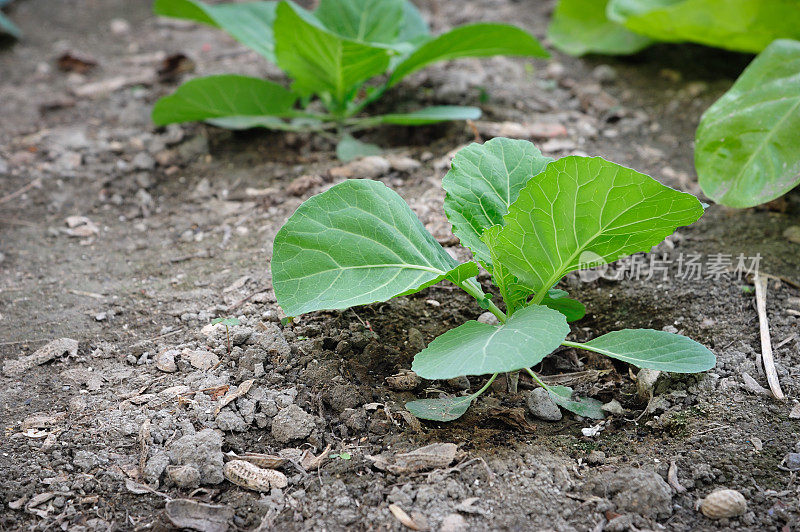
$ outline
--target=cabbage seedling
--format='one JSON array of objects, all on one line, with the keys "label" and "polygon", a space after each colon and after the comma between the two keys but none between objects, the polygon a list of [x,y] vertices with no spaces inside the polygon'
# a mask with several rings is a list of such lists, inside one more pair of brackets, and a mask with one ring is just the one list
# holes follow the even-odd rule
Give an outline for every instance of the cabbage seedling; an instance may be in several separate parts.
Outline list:
[{"label": "cabbage seedling", "polygon": [[[276,299],[288,316],[321,310],[344,309],[413,293],[446,279],[464,290],[498,318],[499,326],[469,321],[441,335],[415,356],[411,369],[425,379],[449,379],[464,375],[492,375],[484,387],[468,397],[417,400],[405,405],[419,418],[447,421],[459,418],[500,372],[527,371],[561,406],[585,416],[602,417],[597,402],[573,400],[570,388],[545,386],[530,369],[561,345],[591,351],[646,368],[671,372],[699,373],[715,366],[715,356],[706,347],[684,336],[650,329],[627,329],[610,332],[583,343],[566,340],[570,332],[568,321],[583,316],[583,306],[553,287],[568,273],[610,262],[638,252],[646,252],[680,227],[694,223],[703,213],[703,206],[694,196],[666,187],[650,177],[598,157],[569,156],[556,160],[545,157],[530,142],[496,138],[482,145],[475,143],[459,151],[442,183],[447,194],[443,208],[460,242],[471,250],[476,261],[460,263],[450,256],[426,229],[402,198],[379,181],[346,180],[304,202],[275,236],[271,268]],[[489,272],[502,297],[504,312],[477,281],[478,262]]]},{"label": "cabbage seedling", "polygon": [[211,325],[221,324],[225,326],[227,343],[227,351],[230,356],[231,350],[231,344],[229,332],[229,326],[235,326],[240,324],[240,320],[236,318],[229,318],[219,317],[212,320]]},{"label": "cabbage seedling", "polygon": [[[476,107],[434,106],[407,113],[361,116],[363,111],[406,76],[432,63],[464,57],[485,57],[499,55],[547,57],[547,53],[532,35],[510,24],[480,23],[457,27],[439,36],[433,36],[418,10],[407,0],[322,0],[313,13],[289,1],[260,1],[209,5],[197,0],[155,0],[155,14],[191,20],[219,28],[282,69],[293,80],[290,89],[264,79],[238,75],[216,75],[191,80],[179,87],[175,93],[158,101],[151,116],[158,126],[178,122],[203,121],[228,129],[265,128],[289,131],[309,131],[329,135],[335,129],[343,144],[336,152],[342,156],[363,155],[377,147],[356,142],[349,133],[386,124],[421,125],[453,120],[477,119],[481,111]],[[381,77],[380,83],[366,84],[376,77]]]}]

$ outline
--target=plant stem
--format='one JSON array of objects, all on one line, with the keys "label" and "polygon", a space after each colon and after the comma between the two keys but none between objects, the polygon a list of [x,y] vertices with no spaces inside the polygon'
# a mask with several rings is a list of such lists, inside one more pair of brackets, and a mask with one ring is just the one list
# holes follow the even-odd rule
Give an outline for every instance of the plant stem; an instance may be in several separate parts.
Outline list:
[{"label": "plant stem", "polygon": [[228,325],[225,325],[226,329],[227,345],[227,352],[229,356],[231,352],[231,346],[230,342],[229,329]]},{"label": "plant stem", "polygon": [[543,388],[549,391],[549,386],[544,383],[530,368],[524,368],[531,377]]},{"label": "plant stem", "polygon": [[487,299],[485,294],[478,283],[475,279],[470,279],[458,284],[462,289],[477,300],[480,301],[485,301],[488,305],[488,310],[494,314],[501,323],[505,323],[507,319],[506,314],[499,309],[490,299]]},{"label": "plant stem", "polygon": [[561,345],[574,348],[590,351],[604,355],[609,356],[610,353],[608,351],[581,343],[564,340]]},{"label": "plant stem", "polygon": [[[489,388],[499,374],[495,372],[490,378],[485,384],[485,385],[476,392],[467,397],[466,399],[469,399],[470,402],[474,400]],[[462,401],[457,404],[463,403]]]}]

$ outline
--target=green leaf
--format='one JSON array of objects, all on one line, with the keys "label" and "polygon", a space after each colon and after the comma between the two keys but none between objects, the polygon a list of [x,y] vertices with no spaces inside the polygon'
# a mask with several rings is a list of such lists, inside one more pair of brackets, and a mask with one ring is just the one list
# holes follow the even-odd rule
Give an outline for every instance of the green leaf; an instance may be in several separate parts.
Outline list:
[{"label": "green leaf", "polygon": [[437,399],[425,399],[412,401],[405,403],[406,409],[416,417],[422,419],[445,422],[452,421],[462,416],[468,409],[474,400],[475,396],[467,396],[465,397],[448,397]]},{"label": "green leaf", "polygon": [[314,14],[327,28],[343,37],[357,41],[388,44],[396,41],[404,18],[404,8],[405,0],[321,0],[319,6]]},{"label": "green leaf", "polygon": [[424,379],[449,379],[464,375],[479,375],[512,371],[535,365],[559,346],[569,332],[565,317],[560,313],[543,306],[532,305],[516,312],[503,324],[496,326],[473,321],[469,321],[444,333],[432,341],[429,346],[415,356],[411,369]]},{"label": "green leaf", "polygon": [[342,37],[323,28],[320,22],[315,23],[312,15],[291,3],[283,1],[278,5],[275,26],[276,55],[278,65],[295,79],[295,88],[304,94],[330,94],[339,107],[343,107],[354,88],[366,80],[385,71],[389,63],[389,50],[372,46]]},{"label": "green leaf", "polygon": [[481,110],[475,107],[461,106],[433,106],[409,113],[399,113],[383,115],[376,117],[381,123],[398,125],[415,126],[431,124],[445,121],[466,120],[475,120],[481,117]]},{"label": "green leaf", "polygon": [[444,203],[444,210],[453,228],[453,233],[460,239],[461,243],[472,251],[476,259],[491,268],[493,263],[486,244],[480,238],[485,230],[495,225],[502,225],[509,208],[516,200],[520,191],[531,177],[538,175],[554,159],[544,156],[530,141],[495,138],[483,144],[473,143],[459,151],[453,159],[450,170],[443,179],[442,186],[447,193]]},{"label": "green leaf", "polygon": [[271,1],[261,1],[237,3],[227,3],[210,5],[197,0],[156,0],[154,4],[154,12],[159,15],[176,18],[191,20],[222,29],[229,33],[234,39],[257,52],[272,62],[275,62],[273,27],[277,2]]},{"label": "green leaf", "polygon": [[516,311],[525,306],[533,291],[519,283],[518,279],[506,268],[498,258],[495,250],[497,241],[497,237],[502,229],[502,225],[496,225],[485,230],[480,240],[488,246],[488,251],[491,262],[491,272],[492,278],[495,284],[499,289],[502,297],[506,305],[506,312],[508,316],[513,315]]},{"label": "green leaf", "polygon": [[506,224],[497,237],[495,251],[501,263],[527,287],[535,291],[534,302],[540,302],[551,287],[567,273],[594,265],[612,262],[622,257],[638,252],[648,251],[679,227],[691,224],[703,214],[702,204],[693,196],[670,188],[645,175],[597,157],[568,156],[550,163],[541,174],[529,180],[505,218]]},{"label": "green leaf", "polygon": [[240,324],[240,320],[237,318],[227,318],[221,317],[219,318],[215,318],[211,323],[212,325],[221,324],[228,326],[235,326]]},{"label": "green leaf", "polygon": [[580,301],[566,297],[567,293],[563,290],[551,289],[543,299],[541,304],[558,311],[565,315],[568,322],[578,321],[586,315],[586,308]]},{"label": "green leaf", "polygon": [[547,386],[546,388],[550,395],[557,404],[563,408],[584,417],[595,419],[603,419],[605,415],[602,409],[602,403],[596,399],[583,397],[575,397],[573,400],[573,391],[570,387],[558,385],[559,386]]},{"label": "green leaf", "polygon": [[380,147],[374,144],[366,143],[356,139],[348,134],[346,134],[339,142],[336,147],[336,154],[338,159],[344,162],[348,162],[355,159],[368,156],[379,155],[384,151]]},{"label": "green leaf", "polygon": [[734,207],[749,207],[770,201],[787,192],[800,183],[800,80],[800,41],[778,40],[773,43],[752,62],[728,92],[724,95],[703,114],[696,134],[695,161],[700,185],[705,194],[717,202]]},{"label": "green leaf", "polygon": [[313,130],[323,123],[319,120],[304,118],[295,118],[289,121],[284,120],[277,116],[266,116],[255,115],[251,116],[229,116],[206,120],[207,123],[223,128],[234,130],[243,130],[255,128],[264,128],[285,131],[303,132]]},{"label": "green leaf", "polygon": [[429,37],[430,31],[427,23],[424,19],[419,11],[410,0],[404,0],[403,15],[403,21],[397,38],[397,42],[419,42]]},{"label": "green leaf", "polygon": [[662,41],[673,42],[692,42],[743,52],[759,52],[768,46],[774,39],[785,38],[800,39],[800,9],[796,0],[611,0],[608,6],[607,15],[610,19],[637,33]]},{"label": "green leaf", "polygon": [[12,21],[0,12],[0,36],[4,35],[8,35],[16,39],[21,39],[21,32],[18,27],[11,22]]},{"label": "green leaf", "polygon": [[446,279],[459,283],[478,274],[476,263],[460,264],[448,254],[426,229],[400,196],[378,181],[364,180],[347,180],[304,202],[275,236],[271,268],[276,299],[286,314],[294,316],[316,310],[339,309],[386,300],[396,296],[410,294]]},{"label": "green leaf", "polygon": [[155,105],[152,114],[153,120],[158,126],[176,122],[197,121],[234,116],[288,115],[298,97],[276,83],[261,79],[237,75],[219,75],[194,79],[183,84],[173,94],[160,99]]},{"label": "green leaf", "polygon": [[608,333],[583,344],[565,343],[565,345],[586,349],[627,362],[641,368],[680,373],[695,373],[705,371],[715,367],[716,357],[709,349],[687,337],[662,331],[647,329],[625,329]]},{"label": "green leaf", "polygon": [[466,57],[485,57],[497,55],[548,57],[547,53],[535,38],[523,30],[511,25],[491,23],[481,23],[458,27],[425,43],[396,66],[387,85],[392,86],[411,73],[429,64],[434,62]]},{"label": "green leaf", "polygon": [[653,41],[646,37],[633,33],[622,26],[609,20],[606,15],[606,6],[609,0],[559,0],[548,28],[548,37],[557,48],[571,55],[579,56],[589,53],[612,54],[629,54],[634,53],[650,45]]}]

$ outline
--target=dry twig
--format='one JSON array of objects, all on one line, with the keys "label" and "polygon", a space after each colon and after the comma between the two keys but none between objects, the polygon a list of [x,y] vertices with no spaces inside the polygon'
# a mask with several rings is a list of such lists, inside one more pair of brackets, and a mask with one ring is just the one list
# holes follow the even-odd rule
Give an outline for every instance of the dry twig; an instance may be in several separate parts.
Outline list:
[{"label": "dry twig", "polygon": [[781,400],[786,397],[781,389],[774,363],[773,353],[766,310],[766,304],[767,280],[756,273],[754,280],[756,296],[757,310],[759,321],[762,352],[762,360],[770,390],[775,398]]}]

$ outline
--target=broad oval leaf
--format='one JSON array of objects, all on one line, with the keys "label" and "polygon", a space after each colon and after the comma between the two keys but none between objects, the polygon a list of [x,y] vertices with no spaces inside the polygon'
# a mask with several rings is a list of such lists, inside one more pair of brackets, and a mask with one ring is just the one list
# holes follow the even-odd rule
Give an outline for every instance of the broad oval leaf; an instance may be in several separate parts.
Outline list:
[{"label": "broad oval leaf", "polygon": [[583,344],[564,343],[567,345],[586,349],[627,362],[641,368],[680,373],[695,373],[705,371],[715,367],[716,357],[709,349],[688,337],[663,331],[648,329],[625,329],[608,333]]},{"label": "broad oval leaf", "polygon": [[648,176],[597,157],[568,156],[550,163],[542,173],[528,181],[505,218],[505,226],[496,237],[493,251],[499,261],[527,287],[536,292],[533,302],[540,302],[551,287],[569,272],[613,261],[636,252],[648,251],[679,227],[694,223],[703,213],[703,206],[694,196],[667,187]]},{"label": "broad oval leaf", "polygon": [[521,29],[511,25],[491,23],[481,23],[461,26],[426,42],[396,66],[387,85],[392,86],[411,73],[431,63],[465,57],[485,57],[497,55],[548,57],[547,53],[533,36]]},{"label": "broad oval leaf", "polygon": [[481,111],[479,108],[466,106],[431,106],[417,111],[406,113],[398,113],[383,115],[376,117],[381,123],[386,124],[414,126],[432,124],[445,121],[466,120],[475,120],[481,117]]},{"label": "broad oval leaf", "polygon": [[275,53],[278,65],[296,80],[293,87],[307,95],[326,93],[330,94],[338,105],[342,106],[348,94],[358,85],[370,78],[384,72],[388,68],[390,51],[385,48],[373,46],[353,40],[344,38],[328,30],[309,13],[289,2],[282,1],[278,6],[275,24]]},{"label": "broad oval leaf", "polygon": [[800,183],[800,67],[800,41],[780,40],[774,42],[752,62],[727,93],[716,102],[703,114],[696,134],[695,163],[701,187],[704,193],[717,202],[734,207],[749,207],[770,201],[787,192]]},{"label": "broad oval leaf", "polygon": [[314,14],[328,29],[344,37],[358,41],[388,44],[396,41],[404,18],[404,5],[407,0],[321,0]]},{"label": "broad oval leaf", "polygon": [[465,396],[463,397],[448,397],[436,399],[424,399],[412,401],[405,403],[406,409],[417,418],[436,421],[446,422],[455,420],[462,416],[468,409],[474,400],[475,396]]},{"label": "broad oval leaf", "polygon": [[559,346],[569,332],[569,327],[564,316],[559,312],[540,305],[531,305],[515,312],[503,325],[495,326],[473,321],[469,321],[444,333],[432,341],[429,346],[415,356],[411,369],[424,379],[449,379],[464,375],[479,375],[513,371],[535,365]]},{"label": "broad oval leaf", "polygon": [[796,0],[610,0],[607,12],[609,18],[635,32],[661,41],[678,42],[688,41],[732,50],[758,53],[776,39],[783,38],[800,39],[800,9]]},{"label": "broad oval leaf", "polygon": [[156,124],[161,125],[178,122],[197,121],[237,116],[288,115],[298,97],[278,84],[262,79],[236,75],[217,75],[190,80],[179,87],[173,94],[160,99],[155,105],[152,114],[152,119]]},{"label": "broad oval leaf", "polygon": [[589,53],[614,54],[629,54],[634,53],[648,46],[653,42],[650,38],[634,33],[617,23],[609,20],[606,15],[606,6],[609,0],[559,0],[548,28],[548,37],[557,48],[571,55],[579,56]]},{"label": "broad oval leaf", "polygon": [[369,180],[346,180],[304,202],[279,231],[275,238],[271,266],[273,285],[278,303],[287,315],[293,316],[318,310],[344,309],[352,306],[384,301],[396,296],[413,293],[445,279],[459,283],[478,274],[476,263],[460,264],[448,254],[426,229],[401,197],[382,183]]},{"label": "broad oval leaf", "polygon": [[566,386],[559,385],[555,386],[551,386],[545,387],[551,397],[559,406],[579,415],[593,419],[605,419],[605,414],[602,408],[602,403],[596,399],[585,397],[577,397],[573,398],[573,392],[572,388]]},{"label": "broad oval leaf", "polygon": [[154,12],[159,15],[176,18],[191,20],[223,29],[239,42],[259,53],[270,61],[275,62],[273,27],[277,3],[273,1],[260,1],[237,3],[226,3],[210,5],[198,0],[156,0],[154,4]]},{"label": "broad oval leaf", "polygon": [[463,245],[469,248],[478,260],[489,267],[493,263],[487,245],[481,239],[481,235],[490,227],[504,224],[503,218],[529,179],[541,173],[553,159],[545,156],[529,141],[495,138],[483,144],[474,143],[460,150],[452,160],[451,168],[442,181],[442,186],[447,193],[444,202],[444,210],[453,228],[453,232],[460,240]]}]

